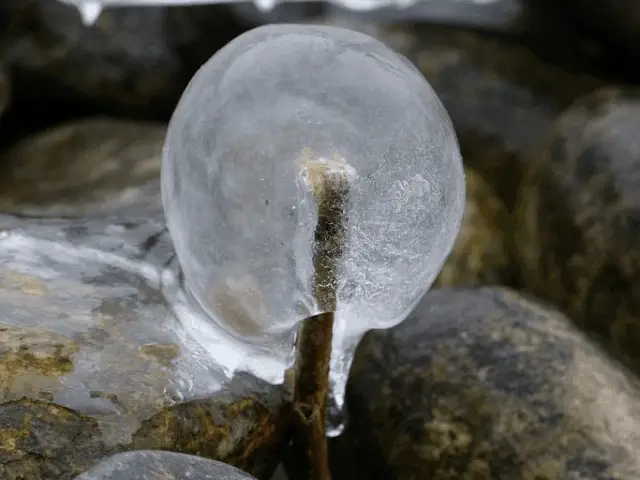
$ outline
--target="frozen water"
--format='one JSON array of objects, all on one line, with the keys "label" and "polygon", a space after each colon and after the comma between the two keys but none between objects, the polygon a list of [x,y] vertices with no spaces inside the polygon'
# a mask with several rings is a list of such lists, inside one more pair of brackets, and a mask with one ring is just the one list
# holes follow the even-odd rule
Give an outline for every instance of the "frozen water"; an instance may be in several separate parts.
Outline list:
[{"label": "frozen water", "polygon": [[[30,368],[18,369],[9,378],[10,388],[0,389],[0,404],[26,398],[47,398],[97,422],[106,446],[128,445],[142,423],[177,402],[212,398],[237,380],[231,375],[239,370],[249,372],[274,384],[283,383],[282,365],[288,359],[278,359],[228,335],[195,309],[188,308],[173,265],[163,268],[174,252],[162,218],[99,218],[57,219],[17,218],[0,214],[0,303],[5,313],[0,324],[0,351],[8,355],[16,345],[37,357],[56,359],[50,351],[67,351],[73,367],[51,377],[34,374]],[[152,352],[165,352],[169,357],[163,360]]]},{"label": "frozen water", "polygon": [[254,477],[238,469],[224,463],[196,456],[178,453],[162,451],[140,450],[121,453],[105,458],[90,470],[78,476],[75,480],[149,480],[153,478],[203,480],[255,480]]},{"label": "frozen water", "polygon": [[97,20],[102,10],[102,2],[95,0],[85,0],[77,4],[77,7],[81,15],[84,25],[90,25],[94,24]]},{"label": "frozen water", "polygon": [[[366,11],[398,7],[402,10],[408,7],[419,5],[424,6],[424,10],[417,10],[408,16],[413,17],[431,17],[455,20],[460,16],[464,22],[468,22],[470,17],[480,17],[487,18],[484,7],[488,7],[489,17],[495,16],[496,12],[500,15],[510,12],[520,10],[518,0],[329,0],[330,3],[336,6],[355,11]],[[244,0],[59,0],[65,3],[75,5],[79,11],[85,25],[93,25],[104,7],[115,6],[185,5],[209,4],[218,3],[242,3]],[[270,11],[279,4],[292,3],[301,3],[313,0],[254,0],[253,4],[261,11]],[[492,7],[498,4],[498,10]]]},{"label": "frozen water", "polygon": [[[196,73],[176,108],[167,133],[162,170],[162,197],[168,224],[190,295],[210,318],[238,338],[270,348],[275,358],[288,358],[295,326],[306,317],[323,312],[314,292],[313,272],[314,232],[318,217],[308,170],[309,164],[331,169],[330,162],[339,162],[350,185],[344,213],[346,231],[337,282],[336,322],[331,367],[332,403],[341,411],[347,375],[357,343],[368,329],[390,327],[402,321],[433,282],[452,246],[459,228],[464,206],[464,176],[456,137],[447,113],[422,75],[406,60],[370,36],[339,28],[295,25],[270,25],[247,32],[224,47]],[[339,425],[340,418],[329,419]]]}]

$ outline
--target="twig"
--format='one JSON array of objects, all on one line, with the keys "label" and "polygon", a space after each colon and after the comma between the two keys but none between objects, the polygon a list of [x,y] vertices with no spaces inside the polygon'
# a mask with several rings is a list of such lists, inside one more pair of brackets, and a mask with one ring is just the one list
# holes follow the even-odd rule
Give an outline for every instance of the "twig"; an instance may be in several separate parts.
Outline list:
[{"label": "twig", "polygon": [[318,215],[318,220],[315,229],[313,258],[314,272],[313,283],[315,300],[323,313],[304,319],[298,332],[295,393],[294,398],[294,431],[292,451],[292,466],[296,480],[331,480],[326,433],[326,406],[329,388],[329,372],[339,263],[345,247],[345,218],[344,209],[349,192],[352,169],[342,158],[335,156],[329,160],[314,160],[310,151],[304,151],[302,166],[306,184],[315,198]]}]

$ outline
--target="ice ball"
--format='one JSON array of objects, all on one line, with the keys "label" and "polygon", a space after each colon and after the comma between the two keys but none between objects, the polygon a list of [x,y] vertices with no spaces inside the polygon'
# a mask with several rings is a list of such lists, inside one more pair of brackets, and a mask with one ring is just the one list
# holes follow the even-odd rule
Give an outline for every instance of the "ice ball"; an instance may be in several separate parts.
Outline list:
[{"label": "ice ball", "polygon": [[358,330],[393,326],[405,318],[432,283],[454,243],[464,208],[464,176],[457,140],[448,114],[423,76],[403,57],[370,36],[345,29],[326,26],[281,24],[258,27],[234,39],[201,67],[187,87],[171,119],[165,143],[162,171],[162,197],[169,228],[189,293],[210,318],[237,336],[250,338],[290,331],[298,322],[325,309],[314,295],[314,231],[318,222],[318,207],[309,182],[309,166],[340,164],[349,183],[342,214],[345,229],[335,290],[335,313],[340,328]]}]

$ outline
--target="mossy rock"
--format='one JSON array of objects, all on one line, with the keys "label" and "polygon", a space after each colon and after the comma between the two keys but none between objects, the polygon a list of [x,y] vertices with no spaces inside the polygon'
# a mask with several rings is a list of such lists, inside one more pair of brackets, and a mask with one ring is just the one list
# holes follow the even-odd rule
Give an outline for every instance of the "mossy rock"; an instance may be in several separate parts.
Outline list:
[{"label": "mossy rock", "polygon": [[53,216],[77,216],[107,214],[126,211],[132,213],[158,212],[161,208],[160,191],[160,171],[162,152],[166,127],[162,124],[126,121],[107,118],[93,118],[64,124],[24,139],[9,150],[0,154],[0,210],[14,213]]},{"label": "mossy rock", "polygon": [[359,346],[346,391],[350,422],[344,434],[332,444],[334,478],[466,480],[571,480],[584,477],[595,480],[634,480],[640,477],[640,386],[635,377],[610,359],[558,312],[507,289],[485,287],[435,290],[427,294],[405,322],[389,330],[370,332]]},{"label": "mossy rock", "polygon": [[465,172],[466,182],[466,193],[464,217],[452,251],[435,282],[435,286],[498,284],[507,284],[511,282],[511,258],[507,242],[509,216],[502,202],[493,190],[476,171],[466,168]]},{"label": "mossy rock", "polygon": [[107,456],[127,450],[161,449],[197,455],[229,463],[265,480],[276,466],[289,423],[289,393],[284,387],[266,384],[247,374],[236,375],[231,383],[211,352],[188,331],[168,304],[161,268],[173,255],[172,247],[161,219],[140,221],[15,219],[6,215],[0,218],[0,460],[0,478],[8,480],[69,480]]},{"label": "mossy rock", "polygon": [[517,214],[516,246],[519,252],[521,276],[528,290],[560,306],[582,328],[602,338],[613,353],[623,359],[628,357],[634,369],[640,373],[640,164],[638,154],[640,150],[640,95],[615,89],[604,89],[579,101],[556,122],[543,148],[531,161],[531,167],[522,186]]}]

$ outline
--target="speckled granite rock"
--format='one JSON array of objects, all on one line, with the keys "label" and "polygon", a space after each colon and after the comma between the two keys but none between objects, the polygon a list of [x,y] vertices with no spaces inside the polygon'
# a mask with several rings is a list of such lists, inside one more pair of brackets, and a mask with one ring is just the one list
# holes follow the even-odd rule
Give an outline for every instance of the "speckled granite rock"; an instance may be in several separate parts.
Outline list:
[{"label": "speckled granite rock", "polygon": [[640,164],[638,155],[640,151],[640,95],[607,89],[580,100],[560,118],[553,128],[542,150],[530,162],[531,168],[523,183],[517,215],[516,243],[521,261],[521,274],[527,289],[561,306],[583,328],[604,338],[609,348],[617,355],[631,357],[633,368],[640,373]]},{"label": "speckled granite rock", "polygon": [[159,211],[161,207],[159,182],[162,150],[166,128],[161,124],[122,121],[108,118],[94,118],[65,124],[25,139],[9,151],[0,154],[0,211],[53,216],[77,216],[103,214],[126,211],[139,213]]},{"label": "speckled granite rock", "polygon": [[172,245],[160,220],[56,220],[18,219],[2,215],[0,225],[0,478],[4,480],[69,480],[111,454],[134,449],[158,449],[194,454],[230,463],[262,479],[268,478],[279,461],[278,452],[288,426],[289,410],[288,394],[283,388],[265,384],[248,375],[238,375],[231,381],[197,337],[174,315],[165,295],[166,276],[160,276],[160,268],[173,257]]},{"label": "speckled granite rock", "polygon": [[75,480],[180,480],[184,479],[195,480],[255,480],[255,478],[241,471],[223,463],[195,456],[161,451],[134,451],[114,455],[103,460],[89,471],[78,476]]},{"label": "speckled granite rock", "polygon": [[380,26],[348,19],[343,22],[331,21],[376,36],[415,64],[434,88],[452,118],[466,165],[482,173],[485,179],[496,189],[508,208],[513,206],[516,191],[530,151],[537,146],[554,118],[581,95],[592,91],[603,83],[595,78],[567,73],[542,61],[528,50],[504,39],[497,39],[464,30],[432,26]]},{"label": "speckled granite rock", "polygon": [[224,6],[169,8],[155,7],[106,9],[101,15],[96,25],[88,28],[82,25],[79,13],[73,7],[54,0],[3,0],[0,6],[0,56],[11,68],[15,76],[16,96],[36,109],[46,110],[41,104],[50,105],[56,98],[62,106],[74,101],[87,103],[108,113],[132,116],[169,115],[196,67],[240,31]]},{"label": "speckled granite rock", "polygon": [[[640,477],[640,387],[636,379],[612,361],[580,333],[565,316],[509,290],[483,287],[479,289],[442,289],[429,292],[405,322],[387,331],[370,332],[359,347],[346,392],[351,424],[333,445],[335,479],[344,479],[521,480],[634,480]],[[342,472],[340,465],[352,467]]]},{"label": "speckled granite rock", "polygon": [[453,248],[433,286],[471,285],[478,284],[510,284],[512,274],[511,257],[506,239],[509,229],[509,217],[504,206],[493,190],[478,173],[468,168],[465,170],[466,182],[466,198],[464,215],[460,230]]}]

